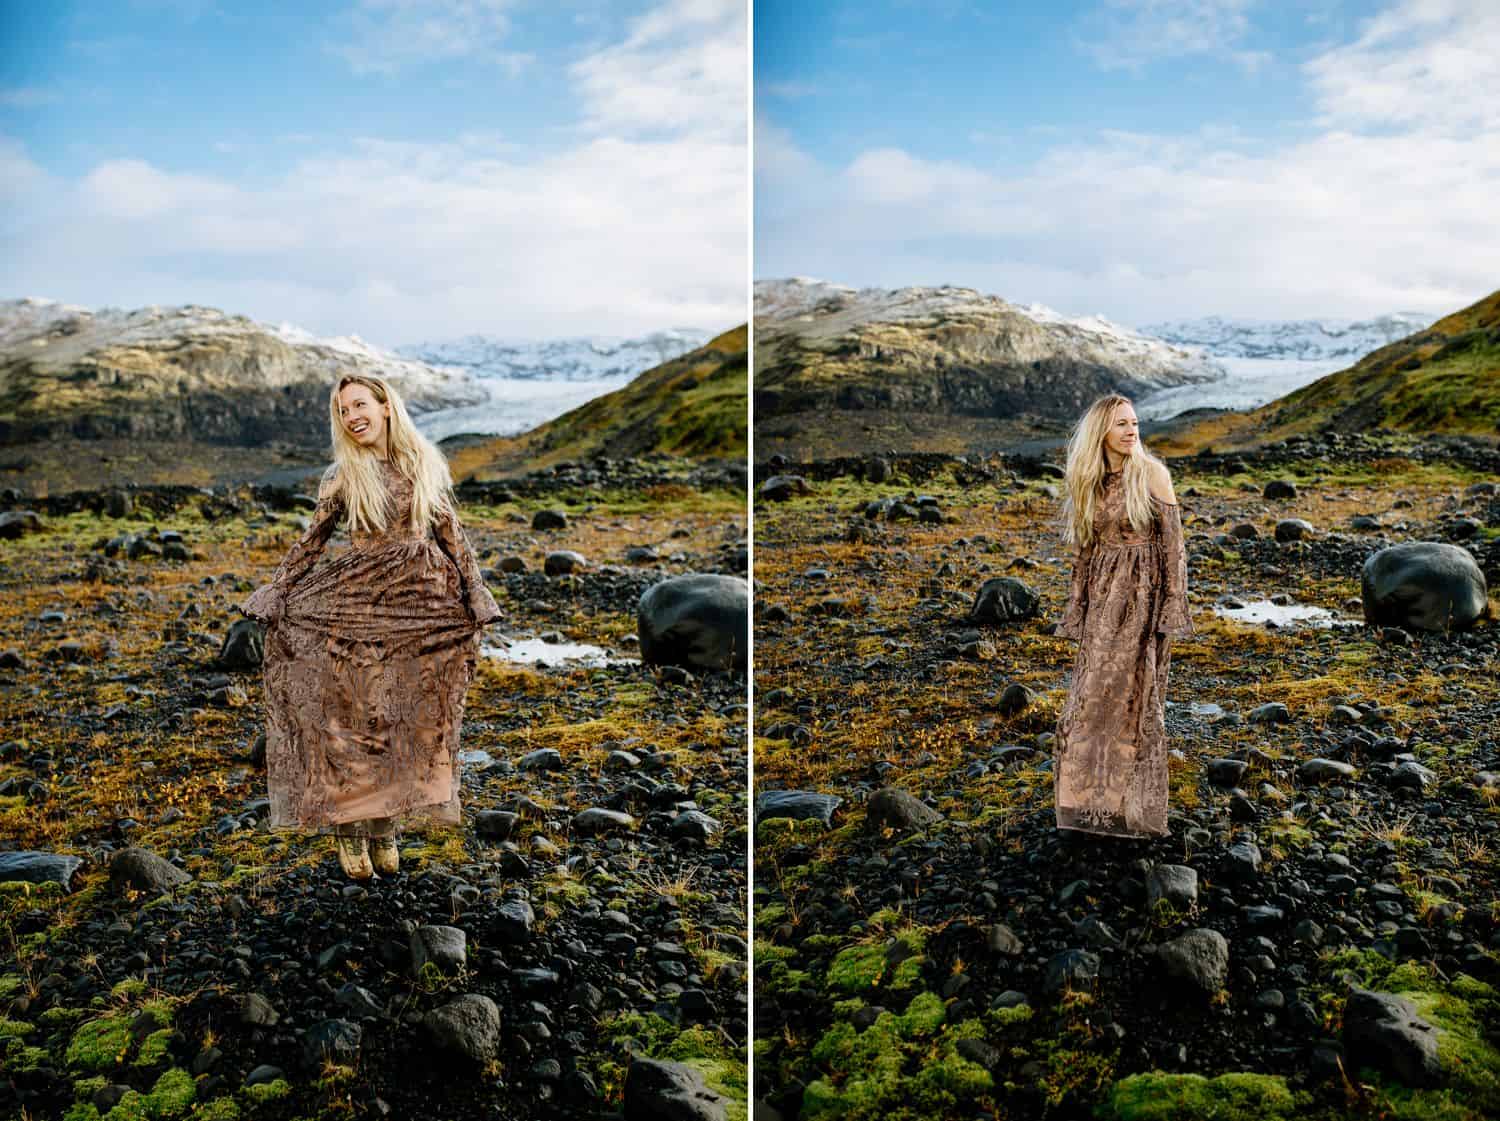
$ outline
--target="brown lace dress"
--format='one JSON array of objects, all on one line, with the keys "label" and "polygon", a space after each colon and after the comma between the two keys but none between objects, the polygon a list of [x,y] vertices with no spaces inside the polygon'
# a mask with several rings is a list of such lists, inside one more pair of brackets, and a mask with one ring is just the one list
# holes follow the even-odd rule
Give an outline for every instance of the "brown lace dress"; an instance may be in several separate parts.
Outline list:
[{"label": "brown lace dress", "polygon": [[1056,632],[1079,642],[1070,690],[1058,720],[1054,763],[1056,824],[1060,828],[1127,837],[1165,835],[1168,783],[1164,701],[1170,659],[1169,638],[1195,634],[1186,599],[1187,564],[1179,506],[1151,498],[1156,517],[1148,534],[1137,533],[1126,518],[1120,471],[1106,475],[1096,504],[1093,540],[1076,559],[1068,604]]},{"label": "brown lace dress", "polygon": [[354,532],[351,547],[316,564],[344,514],[344,502],[335,492],[336,464],[324,474],[311,526],[289,551],[269,583],[255,590],[240,606],[242,613],[265,624],[264,663],[267,763],[271,829],[302,832],[389,835],[400,826],[460,823],[458,748],[466,690],[475,672],[482,628],[501,616],[462,528],[451,513],[433,521],[428,535],[412,536],[408,522],[413,485],[391,464],[381,461],[391,506],[385,533]]}]

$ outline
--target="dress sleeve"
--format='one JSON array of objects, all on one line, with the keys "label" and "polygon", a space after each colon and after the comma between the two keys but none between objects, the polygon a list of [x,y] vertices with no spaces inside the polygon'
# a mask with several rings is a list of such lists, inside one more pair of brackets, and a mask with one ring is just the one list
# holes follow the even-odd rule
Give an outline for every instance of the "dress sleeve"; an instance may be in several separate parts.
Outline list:
[{"label": "dress sleeve", "polygon": [[1160,517],[1163,599],[1155,631],[1159,634],[1175,637],[1187,637],[1196,633],[1191,617],[1187,594],[1187,559],[1179,504],[1168,504],[1156,499]]},{"label": "dress sleeve", "polygon": [[1062,620],[1053,633],[1078,641],[1082,640],[1082,629],[1088,605],[1089,572],[1094,551],[1094,541],[1080,549],[1075,559],[1069,596]]},{"label": "dress sleeve", "polygon": [[443,510],[434,520],[434,536],[439,546],[455,565],[460,575],[464,603],[478,625],[483,627],[502,618],[502,613],[487,587],[481,570],[466,534],[452,510]]},{"label": "dress sleeve", "polygon": [[343,496],[337,491],[335,468],[330,468],[324,475],[318,488],[317,503],[310,525],[303,535],[291,548],[268,583],[258,588],[239,605],[239,611],[262,624],[274,624],[283,614],[287,594],[299,579],[315,564],[335,530],[344,510]]}]

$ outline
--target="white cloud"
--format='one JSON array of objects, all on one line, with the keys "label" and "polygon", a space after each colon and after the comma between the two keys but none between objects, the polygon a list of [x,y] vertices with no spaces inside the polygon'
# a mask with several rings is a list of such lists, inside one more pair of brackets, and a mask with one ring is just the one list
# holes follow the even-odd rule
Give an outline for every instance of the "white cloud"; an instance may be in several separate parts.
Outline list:
[{"label": "white cloud", "polygon": [[[800,149],[770,121],[757,129],[757,276],[818,275],[851,284],[960,283],[1078,313],[1101,312],[1127,322],[1216,313],[1278,317],[1452,310],[1495,289],[1500,240],[1492,199],[1500,196],[1500,132],[1475,109],[1449,107],[1455,73],[1483,69],[1473,56],[1500,57],[1500,36],[1489,19],[1434,0],[1415,0],[1375,20],[1350,46],[1333,49],[1308,64],[1317,99],[1310,112],[1325,128],[1268,151],[1232,130],[1207,128],[1190,137],[1103,131],[1057,142],[1031,167],[996,169],[963,162],[928,160],[896,148],[871,149],[836,167]],[[767,183],[762,186],[762,135],[774,137]],[[1446,72],[1435,62],[1455,52],[1468,62]],[[800,168],[801,181],[782,187],[792,167]]]},{"label": "white cloud", "polygon": [[343,18],[347,39],[327,45],[326,50],[344,59],[356,73],[395,73],[405,67],[461,59],[489,60],[515,73],[534,60],[529,54],[504,49],[510,30],[510,9],[516,6],[516,0],[360,0]]},{"label": "white cloud", "polygon": [[585,127],[599,133],[627,135],[684,131],[713,135],[731,142],[744,142],[746,125],[748,31],[745,5],[739,0],[671,0],[636,20],[625,42],[598,51],[570,68],[584,102]]},{"label": "white cloud", "polygon": [[[0,291],[115,307],[194,302],[329,334],[356,333],[384,345],[477,332],[537,337],[574,333],[634,333],[674,325],[726,330],[746,317],[748,156],[744,128],[746,88],[745,18],[726,19],[730,4],[671,4],[639,22],[623,41],[580,63],[575,73],[588,110],[571,146],[544,154],[520,147],[503,135],[481,131],[420,143],[365,136],[333,148],[303,149],[285,175],[249,186],[137,159],[107,160],[73,181],[48,180],[19,143],[0,142],[0,198],[15,199],[0,229],[25,216],[0,259]],[[609,106],[607,88],[641,91],[639,97]]]},{"label": "white cloud", "polygon": [[1105,69],[1139,69],[1152,62],[1198,54],[1220,54],[1253,71],[1267,60],[1263,52],[1242,52],[1232,49],[1250,27],[1247,12],[1254,0],[1108,0],[1081,20],[1076,35],[1076,45]]},{"label": "white cloud", "polygon": [[1500,5],[1462,0],[1410,0],[1386,10],[1368,22],[1356,42],[1328,51],[1305,66],[1324,107],[1323,123],[1357,128],[1364,126],[1406,126],[1430,131],[1495,133],[1500,124]]}]

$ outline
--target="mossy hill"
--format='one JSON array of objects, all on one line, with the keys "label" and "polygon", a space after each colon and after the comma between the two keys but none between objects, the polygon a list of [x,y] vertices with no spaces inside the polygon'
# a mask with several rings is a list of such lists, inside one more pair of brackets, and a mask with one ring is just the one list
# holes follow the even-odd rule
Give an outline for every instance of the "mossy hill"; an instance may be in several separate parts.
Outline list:
[{"label": "mossy hill", "polygon": [[702,347],[646,371],[620,389],[594,399],[523,434],[450,447],[450,462],[455,479],[488,479],[561,462],[601,456],[621,458],[661,455],[680,457],[743,457],[747,447],[748,411],[748,327],[741,326],[717,336]]},{"label": "mossy hill", "polygon": [[1178,428],[1170,442],[1172,450],[1195,450],[1211,443],[1216,449],[1256,445],[1319,431],[1349,433],[1380,428],[1425,434],[1446,433],[1495,436],[1500,433],[1500,290],[1472,305],[1439,320],[1429,327],[1368,354],[1353,366],[1326,376],[1258,409],[1210,418]]}]

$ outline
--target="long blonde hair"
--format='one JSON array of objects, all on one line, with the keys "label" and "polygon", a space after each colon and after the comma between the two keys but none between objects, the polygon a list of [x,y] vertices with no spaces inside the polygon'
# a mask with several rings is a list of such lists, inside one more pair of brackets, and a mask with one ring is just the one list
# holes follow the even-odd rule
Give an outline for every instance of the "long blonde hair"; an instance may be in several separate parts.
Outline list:
[{"label": "long blonde hair", "polygon": [[389,524],[388,492],[380,474],[379,457],[353,439],[346,430],[340,414],[340,392],[351,383],[367,386],[378,404],[389,404],[391,411],[387,419],[387,445],[391,464],[413,484],[410,526],[415,536],[425,536],[427,524],[445,510],[457,511],[449,465],[440,449],[416,429],[398,391],[380,376],[349,373],[341,376],[330,394],[330,420],[334,462],[323,478],[335,480],[334,491],[342,496],[350,532],[384,532]]},{"label": "long blonde hair", "polygon": [[[1096,495],[1106,473],[1104,442],[1114,411],[1122,404],[1134,406],[1128,397],[1118,394],[1109,394],[1095,399],[1075,425],[1068,445],[1064,482],[1066,493],[1062,513],[1064,542],[1082,547],[1092,542]],[[1151,503],[1148,474],[1152,463],[1165,467],[1162,461],[1147,450],[1138,437],[1131,453],[1123,459],[1121,482],[1124,494],[1126,517],[1138,534],[1149,530],[1157,513]]]}]

